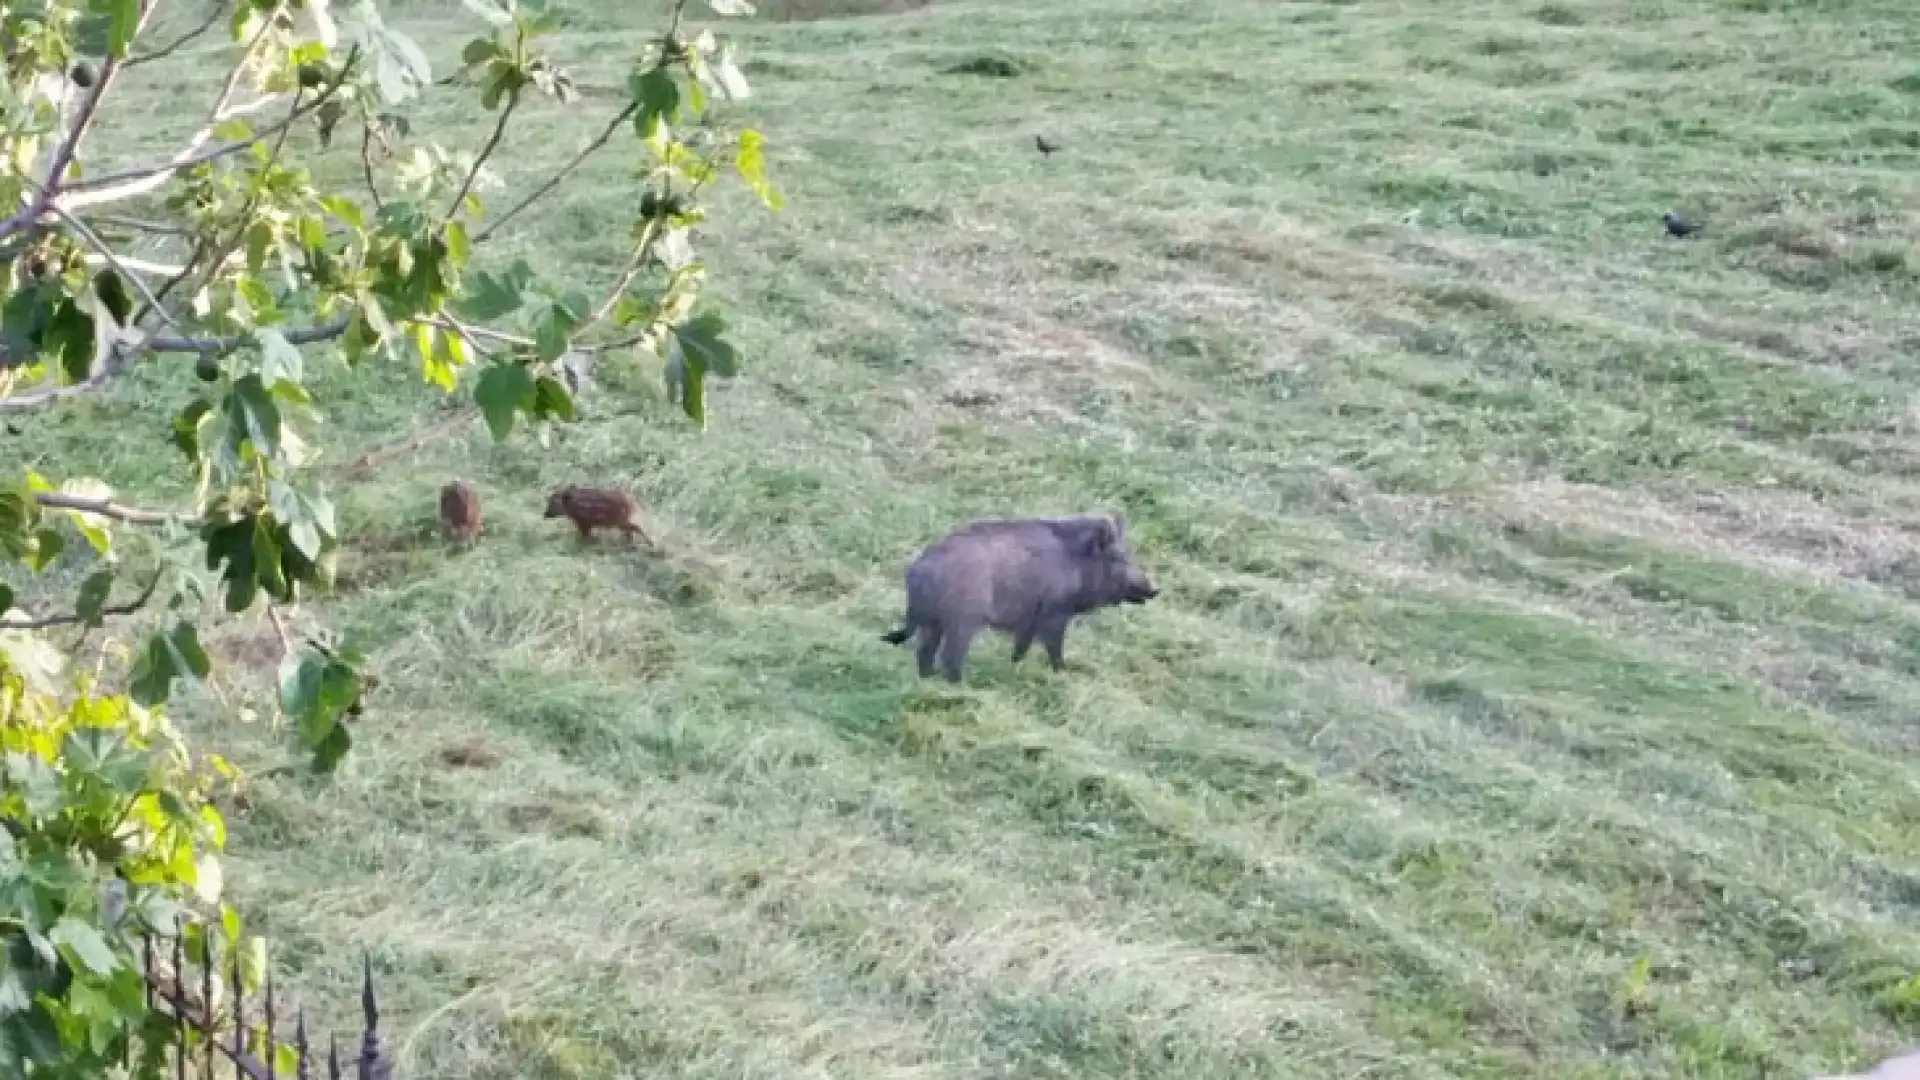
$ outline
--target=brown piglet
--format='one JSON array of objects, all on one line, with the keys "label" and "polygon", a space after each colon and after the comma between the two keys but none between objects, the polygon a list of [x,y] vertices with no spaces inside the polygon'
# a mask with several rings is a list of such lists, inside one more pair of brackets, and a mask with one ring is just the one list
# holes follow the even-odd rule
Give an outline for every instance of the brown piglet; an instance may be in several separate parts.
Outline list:
[{"label": "brown piglet", "polygon": [[596,528],[617,529],[630,537],[637,534],[651,545],[652,540],[638,523],[640,508],[636,498],[622,490],[570,485],[551,493],[543,517],[547,519],[565,517],[574,524],[583,539],[589,539]]},{"label": "brown piglet", "polygon": [[480,534],[482,526],[482,510],[480,498],[475,488],[465,481],[455,480],[445,485],[441,490],[439,500],[439,514],[443,528],[448,535],[463,542],[470,541]]}]

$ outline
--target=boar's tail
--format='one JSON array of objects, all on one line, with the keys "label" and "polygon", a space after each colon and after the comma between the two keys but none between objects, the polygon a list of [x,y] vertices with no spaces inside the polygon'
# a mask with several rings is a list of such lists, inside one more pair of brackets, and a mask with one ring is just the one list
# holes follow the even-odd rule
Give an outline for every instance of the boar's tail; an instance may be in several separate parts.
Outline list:
[{"label": "boar's tail", "polygon": [[880,635],[882,640],[891,645],[902,645],[913,635],[914,629],[910,623]]}]

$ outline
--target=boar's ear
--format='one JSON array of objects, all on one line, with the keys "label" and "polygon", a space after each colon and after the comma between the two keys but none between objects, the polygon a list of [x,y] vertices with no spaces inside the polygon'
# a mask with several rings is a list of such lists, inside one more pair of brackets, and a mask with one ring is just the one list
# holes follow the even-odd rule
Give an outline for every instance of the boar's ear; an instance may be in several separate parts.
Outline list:
[{"label": "boar's ear", "polygon": [[1124,542],[1126,525],[1122,512],[1116,510],[1109,516],[1113,527],[1113,533],[1116,541]]},{"label": "boar's ear", "polygon": [[1086,541],[1090,554],[1099,554],[1110,551],[1120,545],[1122,528],[1115,519],[1107,517],[1094,518]]}]

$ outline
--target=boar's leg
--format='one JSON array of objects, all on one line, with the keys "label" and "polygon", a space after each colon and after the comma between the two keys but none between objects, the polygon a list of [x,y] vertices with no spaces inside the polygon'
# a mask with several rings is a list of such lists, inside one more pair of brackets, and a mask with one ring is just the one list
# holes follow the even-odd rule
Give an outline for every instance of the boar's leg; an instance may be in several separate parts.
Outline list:
[{"label": "boar's leg", "polygon": [[1028,653],[1035,637],[1038,625],[1043,617],[1037,610],[1033,615],[1015,628],[1012,655],[1012,663],[1019,664]]},{"label": "boar's leg", "polygon": [[935,657],[941,643],[942,635],[940,624],[933,622],[926,622],[919,626],[919,640],[916,651],[916,659],[920,676],[926,678],[935,675]]},{"label": "boar's leg", "polygon": [[949,682],[958,683],[962,680],[966,661],[972,640],[981,627],[976,623],[958,623],[942,626],[942,638],[939,645],[939,663],[943,674]]},{"label": "boar's leg", "polygon": [[1037,627],[1036,633],[1046,652],[1049,664],[1056,672],[1064,667],[1063,655],[1064,637],[1070,618],[1054,617],[1041,622]]}]

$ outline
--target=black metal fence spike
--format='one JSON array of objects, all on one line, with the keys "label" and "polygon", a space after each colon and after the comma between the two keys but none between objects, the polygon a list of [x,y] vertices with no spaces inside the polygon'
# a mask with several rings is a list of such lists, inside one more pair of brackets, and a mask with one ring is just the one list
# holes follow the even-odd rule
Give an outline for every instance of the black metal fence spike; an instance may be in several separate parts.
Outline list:
[{"label": "black metal fence spike", "polygon": [[277,1052],[275,1026],[276,1014],[275,990],[270,962],[264,976],[263,1022],[264,1026],[264,1045],[267,1080],[276,1080],[275,1072],[277,1064],[276,1060]]},{"label": "black metal fence spike", "polygon": [[378,1010],[372,979],[370,954],[363,948],[363,973],[362,1004],[366,1024],[357,1065],[358,1080],[385,1080],[389,1070],[385,1061],[378,1029]]},{"label": "black metal fence spike", "polygon": [[295,1043],[298,1058],[296,1068],[296,1080],[311,1080],[311,1070],[310,1048],[304,1018],[304,1005],[297,1012]]},{"label": "black metal fence spike", "polygon": [[204,1049],[202,1076],[207,1080],[213,1080],[216,1062],[215,1053],[218,1041],[214,1028],[216,977],[216,960],[212,927],[203,926],[201,938],[203,945],[203,953],[201,970],[203,994],[202,998]]},{"label": "black metal fence spike", "polygon": [[234,1080],[250,1080],[242,1064],[242,1057],[246,1052],[245,1038],[246,1032],[244,1004],[244,984],[241,966],[241,950],[236,947],[228,951],[231,996],[232,1040],[232,1056],[234,1067]]},{"label": "black metal fence spike", "polygon": [[[174,1002],[177,1006],[186,999],[185,978],[184,922],[181,923],[172,941],[173,967],[171,978]],[[187,1059],[189,1052],[185,1023],[174,1024],[175,1043],[174,1063],[176,1080],[186,1080]]]}]

